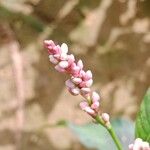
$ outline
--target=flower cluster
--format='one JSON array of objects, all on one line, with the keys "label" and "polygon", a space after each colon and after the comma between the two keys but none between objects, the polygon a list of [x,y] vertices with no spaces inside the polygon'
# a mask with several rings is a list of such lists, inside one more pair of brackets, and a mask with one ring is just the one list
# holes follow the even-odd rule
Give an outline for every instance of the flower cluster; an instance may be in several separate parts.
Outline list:
[{"label": "flower cluster", "polygon": [[45,40],[44,43],[45,46],[48,50],[49,57],[50,61],[51,62],[55,65],[55,69],[60,72],[69,74],[70,75],[70,79],[67,80],[66,83],[68,90],[72,95],[82,95],[85,99],[84,101],[80,103],[80,105],[81,109],[85,111],[92,116],[96,116],[98,114],[100,102],[100,97],[98,93],[94,91],[91,91],[90,86],[93,84],[92,73],[90,70],[86,71],[83,70],[83,64],[82,60],[80,60],[76,62],[75,58],[73,54],[68,54],[68,46],[64,43],[60,46],[55,44],[52,40]]},{"label": "flower cluster", "polygon": [[150,150],[150,147],[148,142],[141,141],[143,140],[139,138],[137,138],[134,142],[134,144],[130,144],[129,146],[129,150]]}]

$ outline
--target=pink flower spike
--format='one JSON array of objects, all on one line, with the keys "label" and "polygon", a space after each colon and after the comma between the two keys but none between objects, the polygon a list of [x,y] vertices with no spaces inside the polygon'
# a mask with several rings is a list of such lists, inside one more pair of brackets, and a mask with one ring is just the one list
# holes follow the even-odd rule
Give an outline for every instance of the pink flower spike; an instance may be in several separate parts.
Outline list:
[{"label": "pink flower spike", "polygon": [[99,108],[100,104],[98,101],[96,102],[94,102],[91,106],[92,109],[97,110]]},{"label": "pink flower spike", "polygon": [[61,45],[61,49],[62,53],[63,53],[67,54],[68,52],[68,47],[66,43],[64,43]]},{"label": "pink flower spike", "polygon": [[72,82],[69,78],[65,83],[68,88],[75,88],[74,82],[73,84]]},{"label": "pink flower spike", "polygon": [[80,60],[77,62],[77,66],[81,69],[83,69],[83,64],[82,60]]},{"label": "pink flower spike", "polygon": [[49,58],[50,62],[54,63],[52,64],[57,64],[58,62],[58,60],[54,58],[54,56],[53,55],[49,55]]},{"label": "pink flower spike", "polygon": [[59,64],[60,67],[64,69],[68,67],[69,65],[67,61],[60,61]]},{"label": "pink flower spike", "polygon": [[89,69],[85,74],[84,79],[86,81],[90,79],[92,79],[92,73]]},{"label": "pink flower spike", "polygon": [[77,77],[73,78],[72,77],[72,82],[76,84],[80,84],[82,81],[82,79],[80,78],[75,78]]},{"label": "pink flower spike", "polygon": [[89,104],[85,101],[81,101],[83,102],[80,102],[80,106],[82,110],[86,110],[85,109],[88,105]]},{"label": "pink flower spike", "polygon": [[95,102],[100,100],[100,97],[98,93],[96,92],[92,92],[92,101]]},{"label": "pink flower spike", "polygon": [[56,70],[63,73],[64,71],[65,73],[65,69],[62,68],[58,65],[56,65],[55,68]]}]

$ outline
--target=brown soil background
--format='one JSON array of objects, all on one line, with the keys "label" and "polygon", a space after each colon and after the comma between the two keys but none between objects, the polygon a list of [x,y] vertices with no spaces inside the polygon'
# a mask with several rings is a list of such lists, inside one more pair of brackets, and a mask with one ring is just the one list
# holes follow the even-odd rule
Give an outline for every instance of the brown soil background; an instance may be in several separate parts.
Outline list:
[{"label": "brown soil background", "polygon": [[61,119],[64,119],[78,124],[82,124],[91,121],[90,117],[79,109],[78,104],[82,99],[80,96],[74,97],[68,93],[64,84],[67,77],[55,71],[53,67],[49,62],[46,50],[43,47],[43,39],[52,39],[60,44],[66,42],[69,46],[70,52],[76,55],[76,59],[83,59],[86,69],[92,70],[94,77],[94,83],[93,88],[101,93],[101,97],[102,101],[101,106],[102,110],[109,113],[112,117],[123,116],[134,120],[144,94],[150,84],[150,0],[68,0],[0,0],[0,150],[81,150],[85,149],[67,128],[52,128],[44,130],[41,134],[34,131],[46,123],[54,123]]}]

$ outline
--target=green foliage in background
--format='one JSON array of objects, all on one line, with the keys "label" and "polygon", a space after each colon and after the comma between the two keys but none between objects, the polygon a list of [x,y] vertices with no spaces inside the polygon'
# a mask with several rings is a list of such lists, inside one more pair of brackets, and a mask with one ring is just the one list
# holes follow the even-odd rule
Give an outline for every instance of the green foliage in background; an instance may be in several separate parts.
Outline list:
[{"label": "green foliage in background", "polygon": [[[92,123],[84,125],[81,126],[70,123],[71,124],[68,124],[69,127],[78,138],[83,145],[88,148],[91,148],[99,150],[105,150],[103,149],[112,150],[116,150],[116,147],[114,143],[106,129],[100,125]],[[128,145],[132,143],[134,139],[134,125],[131,121],[123,119],[113,119],[111,123],[117,134],[125,150],[128,150]]]},{"label": "green foliage in background", "polygon": [[142,138],[145,142],[146,141],[150,142],[150,90],[149,88],[142,102],[141,107],[136,120],[136,132],[135,130],[136,137]]},{"label": "green foliage in background", "polygon": [[22,13],[13,12],[4,7],[0,5],[0,20],[2,21],[6,21],[10,23],[14,23],[14,21],[20,21],[24,24],[26,24],[33,28],[34,29],[38,32],[42,32],[44,29],[44,24],[41,20],[34,16],[30,15],[26,15]]}]

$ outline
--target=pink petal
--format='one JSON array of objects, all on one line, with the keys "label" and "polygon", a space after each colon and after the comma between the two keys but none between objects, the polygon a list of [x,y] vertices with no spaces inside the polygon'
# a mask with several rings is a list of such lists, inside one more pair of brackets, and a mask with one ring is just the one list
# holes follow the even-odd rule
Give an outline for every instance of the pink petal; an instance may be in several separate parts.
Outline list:
[{"label": "pink petal", "polygon": [[85,109],[88,105],[89,104],[85,101],[81,101],[83,102],[80,102],[80,106],[82,110],[86,110]]},{"label": "pink petal", "polygon": [[91,79],[85,82],[86,86],[86,87],[90,87],[93,83],[93,80]]},{"label": "pink petal", "polygon": [[95,113],[95,111],[88,106],[86,107],[85,107],[84,111],[91,115],[94,115]]},{"label": "pink petal", "polygon": [[69,65],[71,65],[75,60],[75,58],[73,54],[69,55],[67,55],[67,57]]},{"label": "pink petal", "polygon": [[79,86],[82,88],[86,87],[86,82],[84,81],[82,81]]},{"label": "pink petal", "polygon": [[62,68],[58,65],[56,65],[55,68],[57,71],[62,72],[66,72],[65,69]]},{"label": "pink petal", "polygon": [[68,51],[68,47],[66,43],[64,43],[61,45],[61,49],[62,53],[66,53],[67,55]]},{"label": "pink petal", "polygon": [[77,66],[73,66],[71,72],[73,75],[74,76],[78,76],[79,74],[80,68]]},{"label": "pink petal", "polygon": [[89,94],[91,90],[89,89],[91,88],[81,88],[81,91],[83,95]]},{"label": "pink petal", "polygon": [[50,62],[54,63],[52,64],[57,64],[58,62],[58,60],[54,58],[54,56],[53,55],[49,55],[49,58]]},{"label": "pink petal", "polygon": [[72,94],[75,96],[80,94],[80,89],[78,88],[73,88],[69,90],[71,93]]},{"label": "pink petal", "polygon": [[97,110],[99,108],[100,104],[98,101],[96,102],[94,102],[91,106],[92,109]]},{"label": "pink petal", "polygon": [[84,70],[80,70],[80,74],[79,75],[81,78],[85,76],[85,71]]},{"label": "pink petal", "polygon": [[60,63],[59,61],[59,66],[64,69],[68,67],[69,65],[67,61],[61,61]]},{"label": "pink petal", "polygon": [[61,53],[60,58],[62,60],[67,60],[67,56],[68,57],[66,53]]},{"label": "pink petal", "polygon": [[109,114],[105,113],[104,112],[101,116],[102,118],[105,122],[109,122],[110,121],[110,117]]},{"label": "pink petal", "polygon": [[134,143],[133,150],[139,150],[143,149],[143,145],[144,147],[143,143],[145,143],[141,140],[143,139],[137,138]]},{"label": "pink petal", "polygon": [[68,88],[74,88],[75,86],[73,82],[72,84],[72,81],[70,79],[65,82],[65,83]]},{"label": "pink petal", "polygon": [[46,47],[50,45],[53,46],[55,46],[54,42],[51,40],[44,40],[44,44]]},{"label": "pink petal", "polygon": [[133,150],[133,146],[135,145],[131,144],[127,147],[129,147],[129,150]]},{"label": "pink petal", "polygon": [[82,60],[80,60],[77,62],[77,66],[81,69],[83,69],[83,64]]},{"label": "pink petal", "polygon": [[76,84],[80,84],[82,81],[82,79],[80,78],[75,78],[77,77],[74,78],[73,76],[72,81],[72,82]]},{"label": "pink petal", "polygon": [[100,97],[98,93],[96,92],[92,92],[92,101],[95,102],[100,100]]},{"label": "pink petal", "polygon": [[54,54],[54,56],[53,54],[54,58],[59,59],[60,58],[60,54]]},{"label": "pink petal", "polygon": [[[56,46],[54,46],[52,50],[51,48],[51,52],[54,54],[59,54],[60,52],[60,46],[58,45]],[[51,47],[52,46],[48,47],[50,50]]]},{"label": "pink petal", "polygon": [[89,70],[85,73],[84,78],[85,82],[86,81],[90,79],[92,79],[92,72]]},{"label": "pink petal", "polygon": [[149,143],[147,142],[143,142],[142,146],[143,148],[143,150],[150,150]]}]

